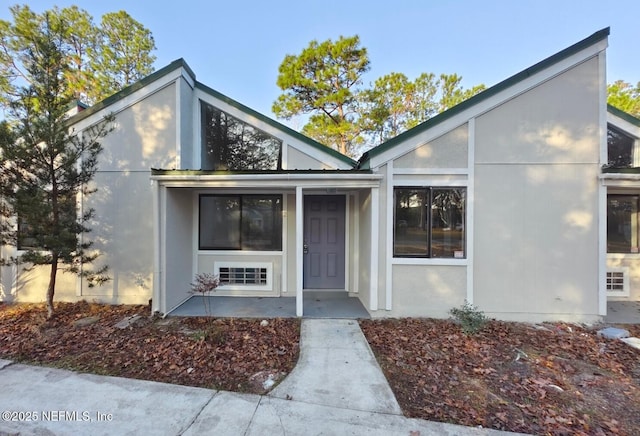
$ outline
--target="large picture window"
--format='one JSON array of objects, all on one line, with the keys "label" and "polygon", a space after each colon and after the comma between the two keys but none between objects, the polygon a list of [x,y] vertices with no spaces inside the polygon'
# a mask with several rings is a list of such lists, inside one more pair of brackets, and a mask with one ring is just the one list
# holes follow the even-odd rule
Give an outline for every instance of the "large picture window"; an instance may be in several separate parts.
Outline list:
[{"label": "large picture window", "polygon": [[201,169],[206,170],[276,170],[281,169],[281,141],[254,127],[204,102],[201,102],[202,138]]},{"label": "large picture window", "polygon": [[636,195],[613,195],[608,195],[607,204],[607,253],[639,253],[638,226],[638,209],[640,196]]},{"label": "large picture window", "polygon": [[239,250],[280,251],[282,247],[282,195],[216,195],[202,194],[199,200],[199,249],[204,250]]},{"label": "large picture window", "polygon": [[465,211],[466,188],[416,187],[399,187],[394,189],[394,257],[465,258],[465,226],[466,222]]}]

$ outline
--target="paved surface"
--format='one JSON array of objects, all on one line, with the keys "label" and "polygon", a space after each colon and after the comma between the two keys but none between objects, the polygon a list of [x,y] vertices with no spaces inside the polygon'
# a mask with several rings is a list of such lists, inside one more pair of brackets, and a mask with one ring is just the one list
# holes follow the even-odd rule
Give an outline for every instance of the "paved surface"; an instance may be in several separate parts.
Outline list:
[{"label": "paved surface", "polygon": [[607,304],[607,314],[604,319],[604,322],[608,324],[636,324],[640,323],[640,302],[636,301],[609,301]]},{"label": "paved surface", "polygon": [[[271,297],[229,297],[214,295],[207,297],[203,297],[208,299],[209,315],[217,317],[264,318],[296,318],[296,300],[295,296],[275,298]],[[303,291],[303,313],[305,318],[319,318],[348,319],[371,318],[358,297],[350,297],[345,291]],[[207,316],[202,296],[193,296],[169,313],[170,316]]]},{"label": "paved surface", "polygon": [[200,435],[343,435],[499,435],[503,432],[438,423],[403,417],[396,400],[384,378],[355,320],[303,319],[302,324],[300,361],[292,373],[267,396],[241,394],[143,381],[76,373],[57,369],[22,365],[0,360],[0,434],[41,435]]}]

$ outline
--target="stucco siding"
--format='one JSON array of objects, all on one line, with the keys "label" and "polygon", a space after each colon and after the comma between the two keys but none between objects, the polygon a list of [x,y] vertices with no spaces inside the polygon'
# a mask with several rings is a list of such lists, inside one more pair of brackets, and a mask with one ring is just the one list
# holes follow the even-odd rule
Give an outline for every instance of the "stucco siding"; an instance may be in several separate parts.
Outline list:
[{"label": "stucco siding", "polygon": [[161,272],[166,294],[166,306],[161,310],[165,312],[170,310],[189,297],[190,284],[193,280],[193,255],[194,251],[193,240],[193,197],[189,190],[171,189],[165,189],[166,213],[163,234],[166,239],[161,243],[164,256],[161,268]]},{"label": "stucco siding", "polygon": [[389,316],[403,316],[445,318],[449,316],[448,311],[463,304],[466,297],[466,266],[420,265],[398,265],[393,265],[393,287],[394,291],[393,310]]},{"label": "stucco siding", "polygon": [[302,170],[315,169],[313,170],[322,169],[332,169],[331,166],[316,159],[294,147],[287,146],[287,162],[283,163],[283,167],[289,169],[298,169]]},{"label": "stucco siding", "polygon": [[177,125],[179,129],[177,134],[178,138],[179,156],[179,165],[176,166],[181,169],[193,169],[196,167],[195,162],[195,154],[199,153],[199,149],[194,142],[194,125],[193,102],[193,97],[194,91],[183,77],[179,83],[179,113],[177,114],[179,118]]},{"label": "stucco siding", "polygon": [[485,311],[493,313],[554,314],[560,317],[566,314],[598,314],[598,248],[597,165],[478,165],[476,169],[475,202],[474,289],[474,302]]},{"label": "stucco siding", "polygon": [[100,254],[95,263],[96,267],[108,264],[111,280],[101,286],[90,288],[84,281],[80,292],[83,298],[94,299],[115,303],[130,302],[145,303],[151,298],[153,263],[153,229],[152,192],[148,172],[98,172],[93,180],[98,191],[83,199],[83,209],[94,208],[96,217],[90,224],[92,231],[84,237],[93,242],[93,246]]},{"label": "stucco siding", "polygon": [[607,269],[617,270],[622,269],[627,275],[629,294],[628,296],[618,296],[613,293],[608,293],[608,300],[613,301],[636,301],[640,300],[640,255],[636,254],[611,254],[607,256]]},{"label": "stucco siding", "polygon": [[[3,267],[6,281],[6,287],[3,286],[0,301],[33,302],[38,302],[45,301],[49,282],[50,270],[50,266],[41,266],[26,269],[22,266],[12,266],[10,267]],[[54,301],[77,301],[77,276],[70,274],[64,274],[59,270],[56,279],[56,292],[54,296]]]},{"label": "stucco siding", "polygon": [[84,298],[115,303],[146,303],[151,296],[153,284],[153,225],[152,192],[150,180],[150,167],[171,168],[176,166],[176,84],[171,84],[116,114],[115,128],[103,141],[103,151],[99,159],[99,166],[93,182],[98,191],[83,199],[83,208],[94,208],[95,218],[91,225],[93,231],[85,236],[94,242],[94,246],[101,254],[96,264],[109,266],[110,281],[99,287],[90,288],[83,281],[80,293]]},{"label": "stucco siding", "polygon": [[473,288],[474,302],[484,311],[500,318],[525,320],[562,319],[590,320],[598,317],[598,249],[599,204],[598,185],[599,163],[599,86],[601,82],[597,59],[585,62],[477,118],[476,125],[474,212],[475,224]]},{"label": "stucco siding", "polygon": [[103,141],[103,150],[99,159],[99,171],[148,171],[152,168],[165,168],[170,169],[176,167],[176,92],[175,83],[164,88],[116,114],[114,129]]},{"label": "stucco siding", "polygon": [[600,114],[599,93],[601,80],[599,76],[598,59],[591,59],[486,113],[478,118],[476,124],[476,139],[475,158],[476,164],[561,163],[597,163],[599,159],[599,142]]},{"label": "stucco siding", "polygon": [[421,145],[412,151],[394,160],[394,168],[466,168],[468,165],[468,129],[467,124],[465,124],[425,144]]}]

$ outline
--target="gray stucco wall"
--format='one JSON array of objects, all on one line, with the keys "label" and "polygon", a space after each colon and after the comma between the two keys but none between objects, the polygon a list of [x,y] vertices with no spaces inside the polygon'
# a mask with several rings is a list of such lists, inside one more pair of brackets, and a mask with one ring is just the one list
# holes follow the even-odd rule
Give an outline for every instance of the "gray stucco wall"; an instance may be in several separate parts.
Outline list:
[{"label": "gray stucco wall", "polygon": [[487,312],[501,318],[531,319],[558,318],[587,319],[598,315],[598,203],[600,83],[598,59],[591,59],[479,117],[476,122],[474,281],[474,302]]}]

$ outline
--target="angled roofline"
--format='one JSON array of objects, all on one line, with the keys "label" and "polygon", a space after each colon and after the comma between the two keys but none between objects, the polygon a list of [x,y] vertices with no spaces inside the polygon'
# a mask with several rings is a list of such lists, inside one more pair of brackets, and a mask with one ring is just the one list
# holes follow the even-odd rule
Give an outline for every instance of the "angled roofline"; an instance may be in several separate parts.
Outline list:
[{"label": "angled roofline", "polygon": [[381,154],[412,137],[417,135],[481,102],[551,66],[607,38],[610,33],[610,28],[608,27],[596,32],[590,36],[525,69],[445,111],[411,129],[404,132],[394,137],[364,153],[358,161],[358,167],[364,167],[371,158]]},{"label": "angled roofline", "polygon": [[349,165],[353,168],[357,167],[357,162],[333,149],[318,142],[236,101],[196,80],[196,75],[183,58],[179,58],[168,65],[143,78],[101,101],[92,106],[85,109],[69,118],[68,122],[72,124],[84,119],[106,108],[172,72],[181,68],[185,70],[195,83],[195,87],[223,101],[239,110],[255,117],[277,129],[280,130],[312,147],[324,152]]},{"label": "angled roofline", "polygon": [[253,116],[279,130],[280,130],[314,148],[326,153],[342,161],[355,168],[358,164],[356,161],[341,153],[312,139],[265,115],[260,113],[217,91],[200,82],[196,81],[195,86],[199,89],[247,114]]},{"label": "angled roofline", "polygon": [[613,115],[618,117],[636,126],[636,127],[640,127],[640,119],[614,106],[607,104],[607,111]]},{"label": "angled roofline", "polygon": [[182,67],[191,77],[195,81],[195,74],[191,69],[183,58],[179,58],[168,65],[156,71],[110,96],[90,107],[69,118],[69,123],[75,123],[100,111],[141,89],[153,82]]}]

